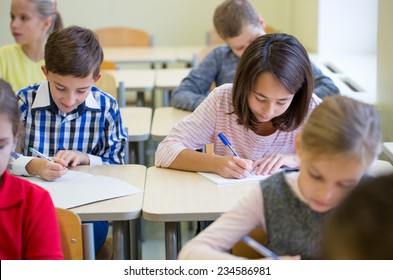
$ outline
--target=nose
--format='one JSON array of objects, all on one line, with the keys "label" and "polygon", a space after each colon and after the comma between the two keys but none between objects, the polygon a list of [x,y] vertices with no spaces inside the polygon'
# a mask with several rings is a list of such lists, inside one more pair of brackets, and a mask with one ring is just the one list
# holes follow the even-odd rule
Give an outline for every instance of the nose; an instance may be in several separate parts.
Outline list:
[{"label": "nose", "polygon": [[274,105],[270,102],[266,102],[264,107],[263,110],[263,117],[269,118],[270,117],[274,114]]},{"label": "nose", "polygon": [[11,28],[16,28],[18,25],[18,20],[16,19],[12,19],[10,24]]},{"label": "nose", "polygon": [[62,101],[64,105],[68,106],[72,106],[75,102],[75,98],[74,98],[73,94],[69,94],[65,96]]},{"label": "nose", "polygon": [[330,184],[326,184],[322,186],[321,186],[318,191],[317,195],[317,199],[321,201],[328,202],[333,196],[333,186],[328,185]]}]

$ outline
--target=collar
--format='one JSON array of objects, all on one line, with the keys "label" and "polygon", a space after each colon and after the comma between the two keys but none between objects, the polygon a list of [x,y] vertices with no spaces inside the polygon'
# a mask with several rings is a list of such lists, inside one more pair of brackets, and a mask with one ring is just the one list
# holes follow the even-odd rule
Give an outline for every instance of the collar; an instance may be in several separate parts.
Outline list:
[{"label": "collar", "polygon": [[[40,110],[51,109],[55,113],[61,112],[60,111],[57,106],[53,100],[50,91],[49,83],[50,82],[46,81],[41,83],[36,92],[35,98],[33,102],[31,107],[32,111],[36,110]],[[81,104],[74,110],[70,113],[77,111],[81,114],[87,110],[96,111],[100,111],[100,107],[93,95],[91,90],[85,101]]]}]

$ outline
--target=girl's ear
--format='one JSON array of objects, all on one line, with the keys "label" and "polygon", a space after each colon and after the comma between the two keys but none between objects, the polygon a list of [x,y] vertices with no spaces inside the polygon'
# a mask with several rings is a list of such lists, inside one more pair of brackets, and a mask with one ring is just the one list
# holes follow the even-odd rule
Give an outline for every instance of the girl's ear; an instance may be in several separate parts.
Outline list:
[{"label": "girl's ear", "polygon": [[301,154],[301,132],[296,136],[295,141],[295,147],[296,153],[300,158]]}]

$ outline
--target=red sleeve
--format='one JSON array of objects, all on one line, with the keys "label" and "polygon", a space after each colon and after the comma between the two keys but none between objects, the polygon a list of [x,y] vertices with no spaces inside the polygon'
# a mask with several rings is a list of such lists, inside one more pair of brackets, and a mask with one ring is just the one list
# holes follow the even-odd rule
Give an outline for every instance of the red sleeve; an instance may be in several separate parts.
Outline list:
[{"label": "red sleeve", "polygon": [[45,190],[28,182],[25,183],[30,185],[26,192],[25,216],[23,235],[23,252],[22,254],[25,259],[49,259],[51,260],[64,259],[61,246],[61,238],[55,209],[49,193]]}]

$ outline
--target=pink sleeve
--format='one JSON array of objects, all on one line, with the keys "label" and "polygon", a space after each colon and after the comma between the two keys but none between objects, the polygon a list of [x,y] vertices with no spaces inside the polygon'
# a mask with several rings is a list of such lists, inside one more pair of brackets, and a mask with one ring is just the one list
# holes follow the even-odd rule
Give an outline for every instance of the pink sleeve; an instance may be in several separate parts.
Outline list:
[{"label": "pink sleeve", "polygon": [[169,134],[158,146],[155,156],[155,165],[161,167],[168,167],[182,150],[187,149],[194,150],[203,148],[207,144],[211,143],[213,140],[214,128],[216,124],[216,107],[218,103],[217,99],[218,97],[213,91],[193,113],[175,125]]},{"label": "pink sleeve", "polygon": [[263,200],[261,191],[259,185],[249,190],[239,201],[235,207],[220,217],[212,224],[193,239],[186,243],[180,252],[178,258],[181,259],[220,259],[239,259],[239,257],[232,255],[228,252],[241,238],[255,228],[259,226],[266,228],[263,210]]}]

